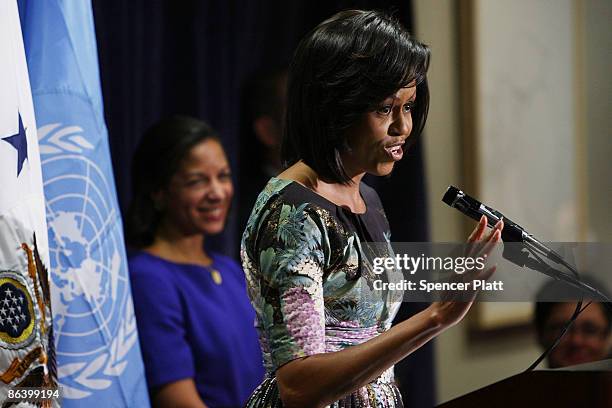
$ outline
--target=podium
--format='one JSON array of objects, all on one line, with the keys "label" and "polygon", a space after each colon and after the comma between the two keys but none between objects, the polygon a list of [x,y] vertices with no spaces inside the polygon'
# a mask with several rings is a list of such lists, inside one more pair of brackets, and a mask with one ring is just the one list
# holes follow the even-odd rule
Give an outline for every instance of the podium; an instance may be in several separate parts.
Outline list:
[{"label": "podium", "polygon": [[477,407],[514,408],[523,407],[580,408],[584,407],[595,408],[612,408],[612,359],[598,362],[551,370],[539,370],[518,374],[442,404],[437,408],[473,408]]}]

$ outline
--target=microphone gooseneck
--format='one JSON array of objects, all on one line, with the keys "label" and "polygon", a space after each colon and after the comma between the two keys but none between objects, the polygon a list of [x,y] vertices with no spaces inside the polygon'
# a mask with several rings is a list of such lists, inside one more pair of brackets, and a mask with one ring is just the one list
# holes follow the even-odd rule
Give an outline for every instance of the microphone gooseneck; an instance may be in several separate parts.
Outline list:
[{"label": "microphone gooseneck", "polygon": [[[522,227],[505,216],[500,212],[483,204],[454,186],[449,186],[442,199],[445,203],[477,221],[484,215],[486,216],[490,227],[494,226],[500,219],[504,219],[504,228],[502,232],[502,241],[507,242],[516,242],[523,243],[525,248],[538,259],[529,258],[529,253],[514,248],[510,250],[504,249],[503,257],[513,263],[521,267],[526,267],[548,275],[555,279],[564,281],[573,286],[588,293],[598,299],[611,302],[601,291],[586,283],[581,281],[578,272],[575,267],[568,262],[556,252],[549,248],[529,233]],[[565,273],[549,266],[545,267],[544,262],[537,257],[538,253],[550,260],[567,268],[572,274]]]},{"label": "microphone gooseneck", "polygon": [[[450,185],[443,197],[442,201],[473,219],[479,221],[482,215],[486,216],[490,227],[494,226],[500,219],[504,219],[504,228],[502,232],[502,239],[506,242],[518,242],[523,244],[523,249],[511,249],[504,247],[503,257],[513,263],[521,267],[525,267],[543,273],[557,280],[561,280],[598,300],[603,302],[604,307],[612,309],[609,298],[599,290],[581,280],[575,267],[530,234],[521,226],[507,218],[502,213],[483,204],[479,201],[471,197],[456,187]],[[579,315],[591,302],[582,308],[583,295],[576,304],[575,311],[551,346],[546,349],[535,362],[528,367],[526,371],[531,371],[558,345],[561,339]],[[552,267],[542,260],[537,253],[541,254],[550,260],[567,268],[573,274],[568,274]],[[530,252],[536,259],[530,257]]]}]

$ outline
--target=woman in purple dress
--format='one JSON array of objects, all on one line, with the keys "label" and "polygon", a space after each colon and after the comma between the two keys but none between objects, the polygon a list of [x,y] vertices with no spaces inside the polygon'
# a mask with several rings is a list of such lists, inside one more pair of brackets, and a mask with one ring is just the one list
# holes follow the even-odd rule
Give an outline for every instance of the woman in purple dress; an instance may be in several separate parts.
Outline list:
[{"label": "woman in purple dress", "polygon": [[262,358],[253,324],[255,316],[247,297],[243,271],[233,259],[205,250],[204,241],[207,236],[221,232],[224,227],[233,192],[230,168],[220,141],[211,128],[201,121],[186,117],[173,117],[159,122],[146,132],[135,154],[133,166],[133,199],[129,210],[126,234],[130,245],[138,250],[129,260],[132,291],[147,379],[153,406],[212,407],[241,407],[263,376]]}]

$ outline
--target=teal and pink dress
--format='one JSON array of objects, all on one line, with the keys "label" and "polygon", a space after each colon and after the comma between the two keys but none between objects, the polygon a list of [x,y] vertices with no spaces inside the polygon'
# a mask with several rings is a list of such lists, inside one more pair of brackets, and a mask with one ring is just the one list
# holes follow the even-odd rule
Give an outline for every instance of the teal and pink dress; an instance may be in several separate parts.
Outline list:
[{"label": "teal and pink dress", "polygon": [[[247,402],[246,407],[282,407],[274,372],[288,361],[311,355],[338,351],[366,341],[389,329],[400,304],[401,294],[375,293],[364,287],[369,280],[363,277],[373,274],[364,249],[367,242],[389,243],[389,226],[379,198],[373,189],[361,182],[360,191],[368,209],[364,214],[356,214],[327,200],[313,191],[294,181],[272,178],[257,199],[242,239],[241,256],[247,282],[249,296],[256,312],[256,325],[263,354],[266,377]],[[331,405],[333,407],[402,407],[401,395],[394,381],[393,366],[375,380]]]}]

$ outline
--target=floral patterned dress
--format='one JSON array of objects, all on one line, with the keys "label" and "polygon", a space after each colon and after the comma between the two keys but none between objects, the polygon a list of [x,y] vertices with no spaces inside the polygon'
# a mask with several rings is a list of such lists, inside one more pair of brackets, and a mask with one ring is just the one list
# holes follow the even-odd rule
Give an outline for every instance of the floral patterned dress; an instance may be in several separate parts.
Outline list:
[{"label": "floral patterned dress", "polygon": [[[389,242],[389,227],[378,196],[372,188],[362,183],[359,189],[368,209],[364,214],[357,214],[334,204],[306,187],[294,181],[272,178],[257,199],[242,239],[241,256],[248,286],[249,296],[256,312],[256,324],[263,353],[266,377],[247,402],[246,407],[282,407],[274,374],[277,368],[294,359],[321,353],[334,352],[366,341],[389,329],[399,306],[401,294],[373,292],[366,289],[367,281],[364,277],[372,274],[370,258],[364,249],[366,242]],[[333,407],[402,407],[401,396],[394,382],[393,366],[375,380],[331,405]]]}]

